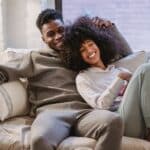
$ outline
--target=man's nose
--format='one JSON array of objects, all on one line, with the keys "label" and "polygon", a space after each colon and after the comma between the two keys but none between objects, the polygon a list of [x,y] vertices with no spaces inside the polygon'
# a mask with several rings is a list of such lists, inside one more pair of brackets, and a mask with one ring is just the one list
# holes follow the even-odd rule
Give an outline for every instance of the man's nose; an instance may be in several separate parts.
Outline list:
[{"label": "man's nose", "polygon": [[61,38],[63,36],[59,33],[56,33],[55,38],[56,40]]}]

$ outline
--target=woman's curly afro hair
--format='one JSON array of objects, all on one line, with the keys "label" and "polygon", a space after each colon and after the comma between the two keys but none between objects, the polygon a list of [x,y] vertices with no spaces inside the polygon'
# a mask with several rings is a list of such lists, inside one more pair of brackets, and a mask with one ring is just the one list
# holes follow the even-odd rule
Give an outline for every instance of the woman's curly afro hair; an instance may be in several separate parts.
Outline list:
[{"label": "woman's curly afro hair", "polygon": [[83,19],[80,18],[73,24],[65,28],[64,45],[65,49],[63,52],[62,58],[63,60],[69,68],[73,70],[78,71],[85,69],[89,67],[89,66],[90,65],[83,61],[83,60],[80,53],[80,49],[82,44],[85,40],[93,40],[100,50],[100,56],[105,66],[106,66],[111,63],[115,56],[119,53],[117,50],[115,41],[113,37],[105,31],[103,30],[99,30],[99,31],[92,25],[88,19],[88,17],[81,18]]}]

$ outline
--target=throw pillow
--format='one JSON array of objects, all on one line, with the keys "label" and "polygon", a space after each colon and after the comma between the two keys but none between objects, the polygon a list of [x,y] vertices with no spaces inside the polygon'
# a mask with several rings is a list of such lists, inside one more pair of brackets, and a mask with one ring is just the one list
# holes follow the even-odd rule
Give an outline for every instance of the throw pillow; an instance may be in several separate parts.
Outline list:
[{"label": "throw pillow", "polygon": [[123,58],[119,60],[112,64],[115,64],[116,67],[122,67],[127,69],[133,73],[137,68],[137,67],[146,62],[146,54],[148,54],[144,51],[137,51],[139,52],[134,52],[134,53]]},{"label": "throw pillow", "polygon": [[17,116],[26,115],[29,111],[29,106],[27,98],[27,93],[25,88],[21,82],[19,81],[11,81],[13,82],[8,82],[0,85],[0,121],[4,121],[6,119]]}]

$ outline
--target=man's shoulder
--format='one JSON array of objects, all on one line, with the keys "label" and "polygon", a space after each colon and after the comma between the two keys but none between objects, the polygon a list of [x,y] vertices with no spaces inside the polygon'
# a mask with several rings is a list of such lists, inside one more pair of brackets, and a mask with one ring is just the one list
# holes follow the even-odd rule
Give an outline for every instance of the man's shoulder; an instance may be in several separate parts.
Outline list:
[{"label": "man's shoulder", "polygon": [[43,60],[45,58],[46,60],[46,58],[50,60],[51,61],[61,61],[59,55],[56,53],[50,50],[46,49],[41,49],[37,51],[31,51],[30,54],[35,57],[43,57]]},{"label": "man's shoulder", "polygon": [[41,49],[38,51],[40,54],[47,55],[54,57],[57,57],[55,58],[59,57],[59,54],[55,51],[52,49],[49,48],[45,49]]}]

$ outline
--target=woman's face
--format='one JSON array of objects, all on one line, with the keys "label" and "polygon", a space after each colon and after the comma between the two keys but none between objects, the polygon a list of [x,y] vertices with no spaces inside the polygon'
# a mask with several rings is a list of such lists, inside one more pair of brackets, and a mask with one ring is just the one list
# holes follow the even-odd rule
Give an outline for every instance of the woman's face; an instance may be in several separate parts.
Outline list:
[{"label": "woman's face", "polygon": [[99,63],[101,58],[100,57],[100,50],[97,46],[94,41],[90,40],[85,40],[82,44],[80,50],[81,55],[83,60],[87,63],[92,66],[96,66],[94,67],[98,66]]}]

